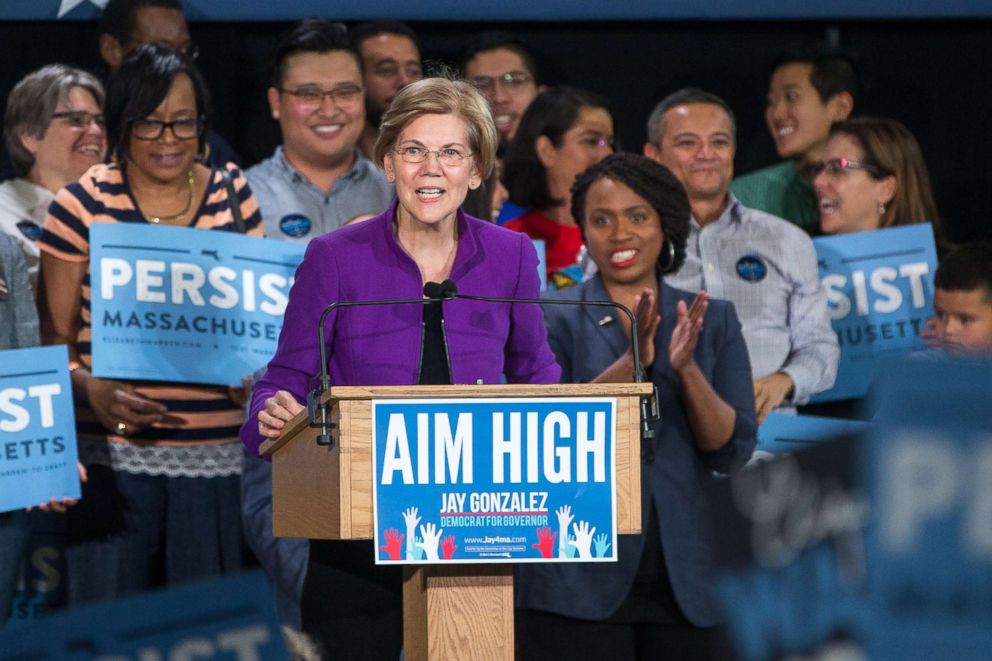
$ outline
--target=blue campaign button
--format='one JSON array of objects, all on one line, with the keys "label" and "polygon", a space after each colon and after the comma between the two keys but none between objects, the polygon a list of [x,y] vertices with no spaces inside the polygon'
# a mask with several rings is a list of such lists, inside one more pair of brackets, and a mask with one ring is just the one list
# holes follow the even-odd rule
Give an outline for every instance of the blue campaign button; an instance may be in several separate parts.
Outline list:
[{"label": "blue campaign button", "polygon": [[736,267],[737,274],[741,279],[752,282],[758,282],[764,279],[767,274],[767,267],[761,259],[752,255],[747,255],[738,260]]},{"label": "blue campaign button", "polygon": [[19,229],[25,237],[32,241],[36,241],[40,239],[43,233],[42,228],[31,220],[22,220],[17,223],[18,230]]},{"label": "blue campaign button", "polygon": [[288,236],[293,237],[301,237],[307,235],[310,231],[312,225],[310,219],[300,214],[290,214],[283,217],[279,222],[279,226],[281,231]]}]

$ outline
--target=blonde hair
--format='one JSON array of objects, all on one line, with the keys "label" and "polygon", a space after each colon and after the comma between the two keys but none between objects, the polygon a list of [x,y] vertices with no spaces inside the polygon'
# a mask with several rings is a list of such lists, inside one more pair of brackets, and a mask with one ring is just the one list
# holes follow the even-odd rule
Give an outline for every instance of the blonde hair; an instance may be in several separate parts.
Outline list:
[{"label": "blonde hair", "polygon": [[383,116],[373,154],[373,159],[378,168],[383,168],[385,156],[395,145],[401,133],[412,121],[425,114],[454,114],[466,122],[469,145],[474,155],[475,163],[483,180],[487,179],[494,166],[497,141],[497,135],[491,111],[488,103],[475,87],[465,81],[442,78],[428,78],[406,85],[395,97],[390,107]]}]

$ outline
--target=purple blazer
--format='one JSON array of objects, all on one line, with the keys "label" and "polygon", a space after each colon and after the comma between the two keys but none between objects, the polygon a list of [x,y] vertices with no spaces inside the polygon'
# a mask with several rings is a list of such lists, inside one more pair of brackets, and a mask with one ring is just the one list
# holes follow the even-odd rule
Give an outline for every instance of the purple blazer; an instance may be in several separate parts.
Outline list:
[{"label": "purple blazer", "polygon": [[[247,450],[257,455],[262,438],[257,430],[257,416],[267,398],[279,390],[287,390],[302,404],[320,371],[316,331],[320,314],[329,303],[338,302],[422,297],[424,283],[417,265],[402,249],[392,232],[396,201],[383,214],[364,222],[347,226],[311,241],[291,290],[276,353],[253,391],[250,413],[240,433]],[[550,349],[540,305],[530,304],[497,304],[454,299],[442,304],[453,384],[499,383],[503,374],[510,383],[558,383],[561,371]],[[326,318],[324,335],[328,350],[328,368],[332,385],[410,385],[418,382],[422,339],[423,305],[399,305],[337,309]],[[535,298],[539,296],[538,259],[529,237],[458,212],[458,246],[450,277],[460,293],[499,297]]]}]

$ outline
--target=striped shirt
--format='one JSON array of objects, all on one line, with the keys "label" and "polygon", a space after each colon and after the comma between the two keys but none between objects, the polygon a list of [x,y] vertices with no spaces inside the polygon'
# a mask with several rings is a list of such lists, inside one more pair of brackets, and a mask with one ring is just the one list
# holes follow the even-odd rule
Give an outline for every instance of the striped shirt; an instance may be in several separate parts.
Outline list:
[{"label": "striped shirt", "polygon": [[[167,406],[168,412],[163,420],[126,437],[107,432],[87,403],[77,404],[76,411],[81,460],[85,463],[99,463],[129,472],[172,476],[205,477],[239,473],[240,457],[238,431],[243,419],[243,410],[230,399],[226,388],[221,387],[141,381],[133,383],[138,393]],[[89,260],[89,228],[95,223],[147,223],[129,187],[125,172],[116,165],[98,164],[87,171],[80,180],[59,191],[49,210],[38,248],[59,259],[74,262],[84,262]],[[207,189],[190,227],[206,230],[235,231],[230,202],[220,171],[214,167]],[[247,234],[261,237],[263,230],[258,207],[245,178],[236,166],[229,164]],[[81,363],[91,366],[90,276],[88,267],[82,283],[80,324],[75,343]]]}]

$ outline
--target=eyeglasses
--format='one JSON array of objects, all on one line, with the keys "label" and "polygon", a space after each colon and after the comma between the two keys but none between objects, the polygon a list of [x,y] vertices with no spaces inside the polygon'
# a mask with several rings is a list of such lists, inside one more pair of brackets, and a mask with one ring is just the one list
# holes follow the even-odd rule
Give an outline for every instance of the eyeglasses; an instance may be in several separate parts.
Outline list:
[{"label": "eyeglasses", "polygon": [[66,119],[69,126],[74,129],[85,130],[92,124],[94,124],[101,129],[105,128],[104,114],[92,113],[85,111],[63,111],[54,113],[50,116],[54,119]]},{"label": "eyeglasses", "polygon": [[133,137],[143,140],[157,140],[162,137],[166,128],[171,130],[176,139],[183,140],[195,138],[199,136],[202,123],[199,118],[186,118],[167,122],[151,119],[139,119],[131,122],[131,129]]},{"label": "eyeglasses", "polygon": [[501,86],[506,90],[510,92],[514,92],[533,82],[533,77],[525,72],[519,71],[514,71],[501,74],[495,77],[489,76],[479,76],[467,81],[484,94],[490,94],[494,92],[497,84]]},{"label": "eyeglasses", "polygon": [[180,49],[190,60],[195,61],[197,60],[200,54],[200,49],[198,45],[192,42]]},{"label": "eyeglasses", "polygon": [[397,154],[402,161],[409,163],[421,163],[428,159],[429,154],[434,154],[441,165],[450,167],[454,167],[462,165],[465,159],[473,155],[471,152],[465,153],[458,149],[450,147],[437,150],[430,150],[424,147],[414,146],[410,145],[393,149],[393,152]]},{"label": "eyeglasses", "polygon": [[330,90],[324,90],[319,87],[302,87],[294,90],[280,89],[280,92],[294,96],[298,100],[298,104],[303,108],[315,109],[321,105],[325,97],[330,97],[333,103],[339,106],[352,104],[360,100],[364,88],[356,85],[340,86]]},{"label": "eyeglasses", "polygon": [[845,170],[850,170],[854,169],[866,171],[873,178],[880,179],[890,175],[874,165],[853,161],[843,158],[837,158],[824,161],[813,167],[813,174],[816,175],[824,171],[828,176],[835,178],[841,176]]}]

